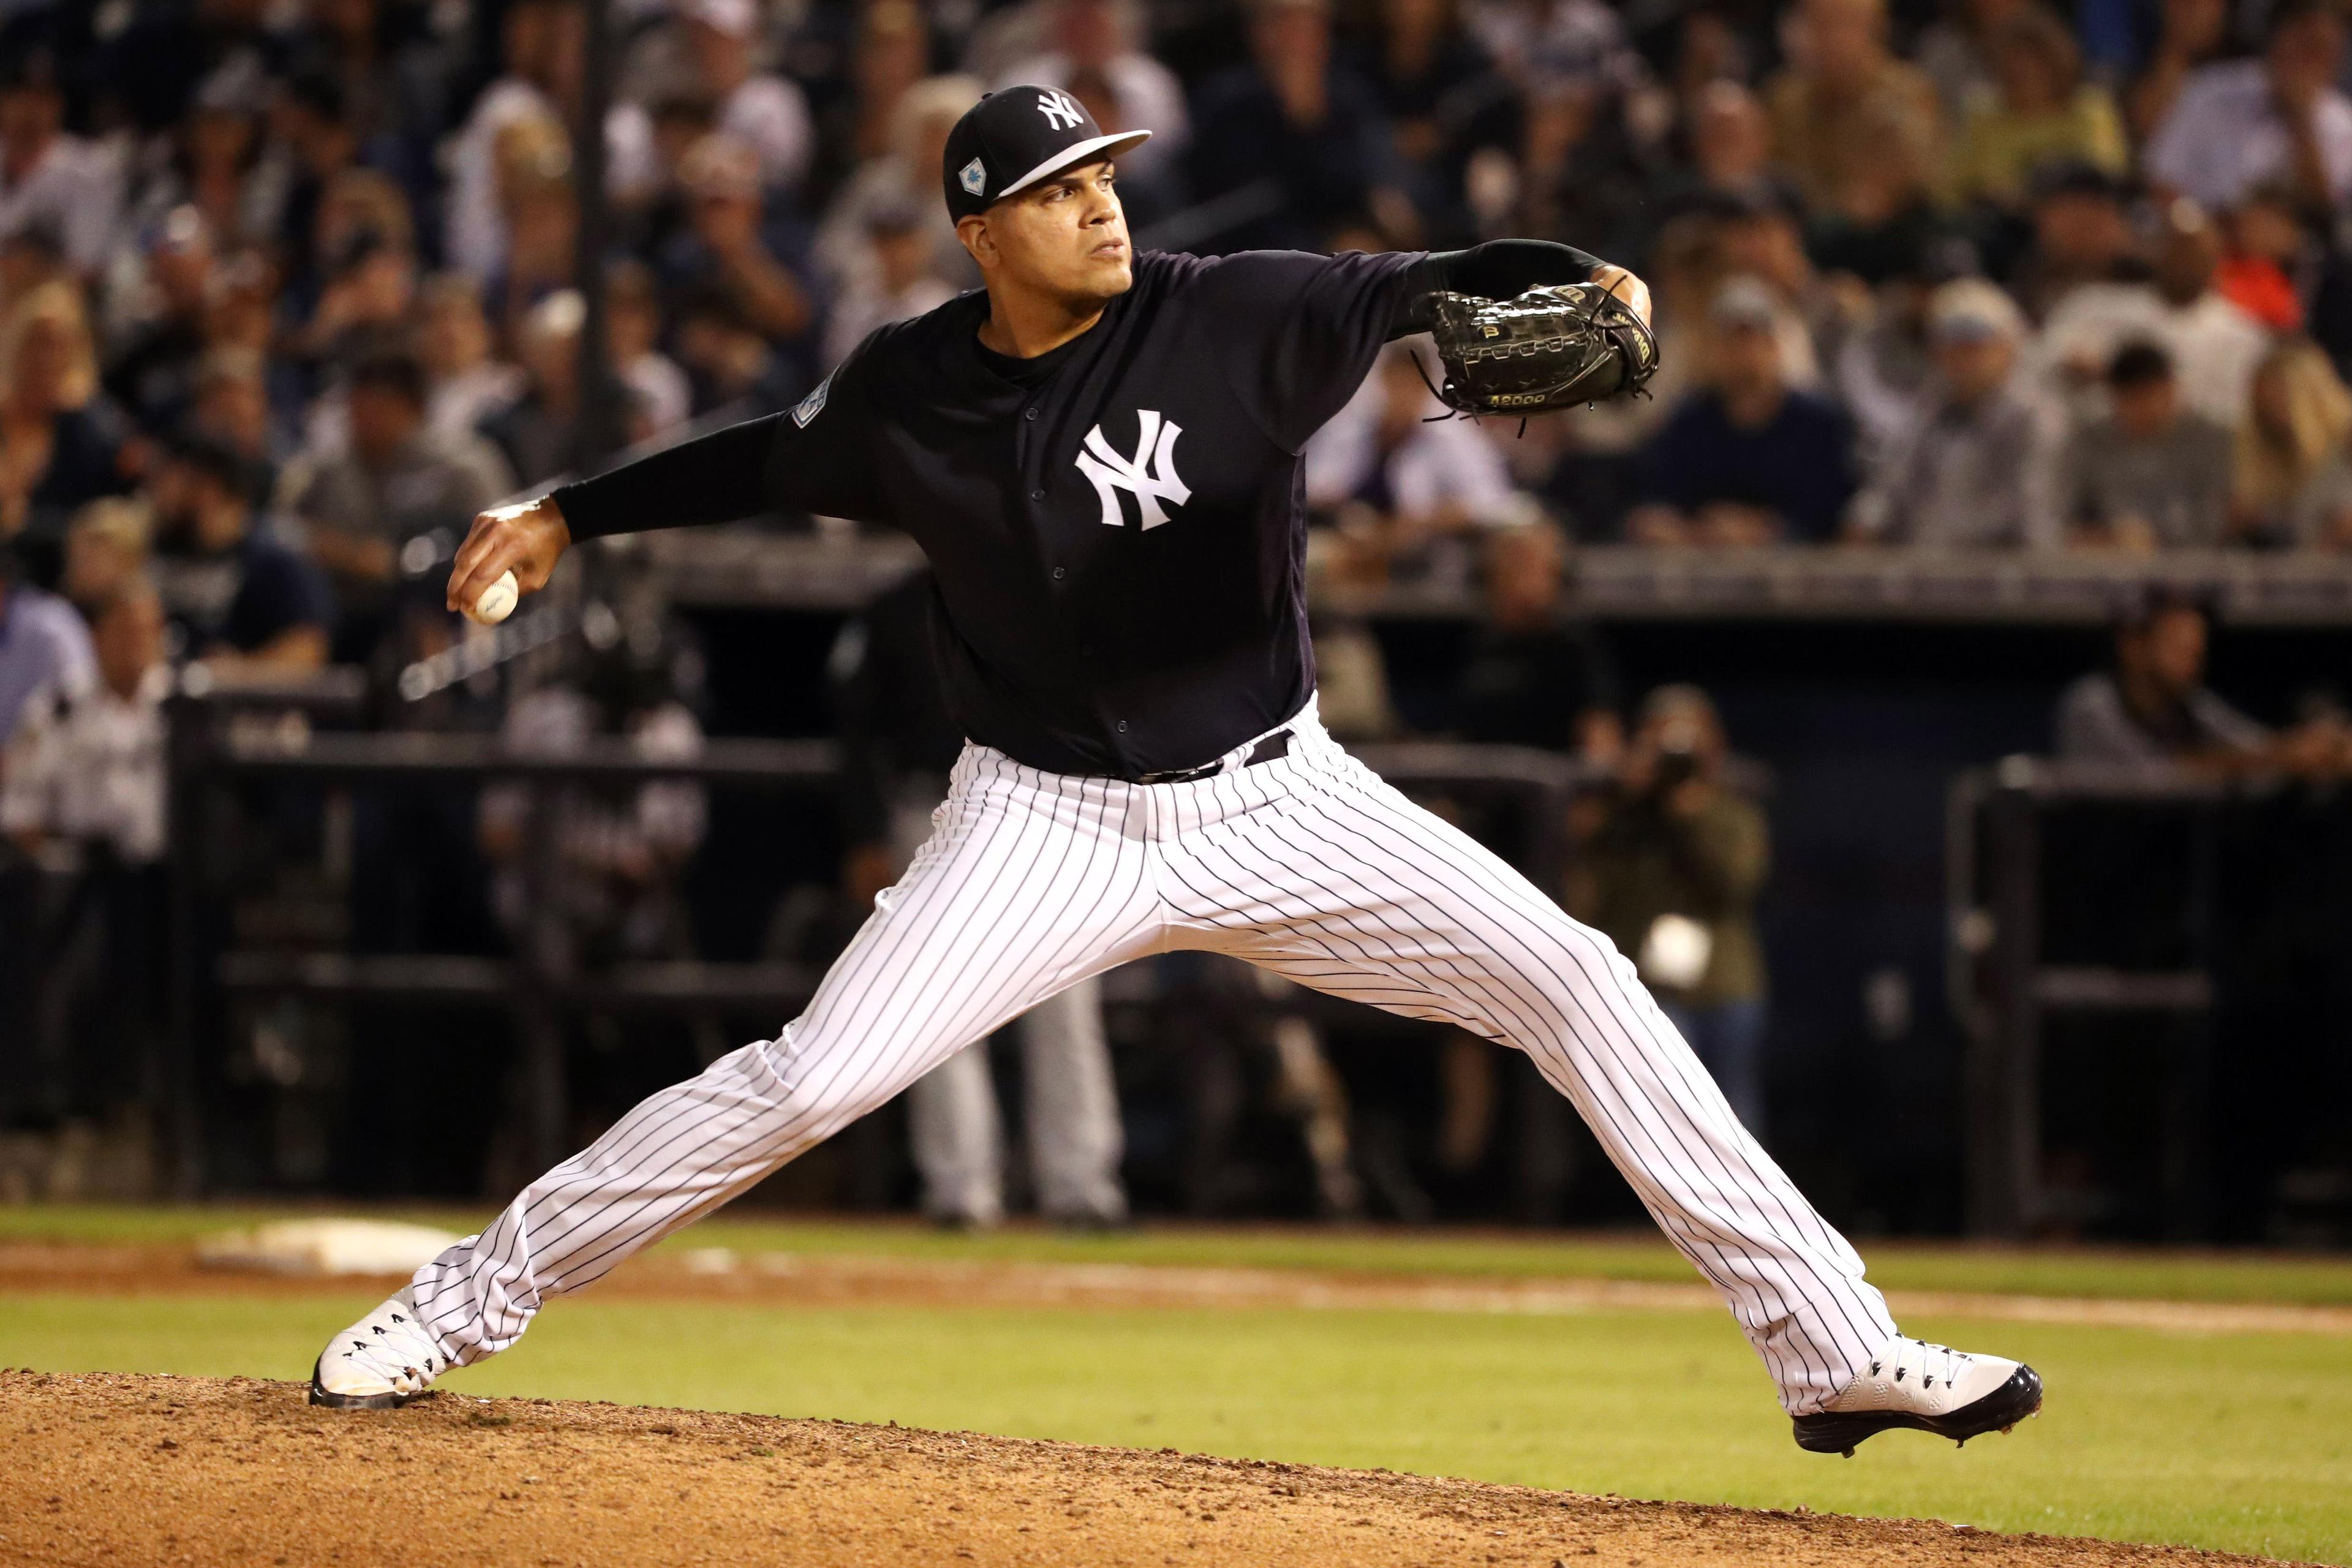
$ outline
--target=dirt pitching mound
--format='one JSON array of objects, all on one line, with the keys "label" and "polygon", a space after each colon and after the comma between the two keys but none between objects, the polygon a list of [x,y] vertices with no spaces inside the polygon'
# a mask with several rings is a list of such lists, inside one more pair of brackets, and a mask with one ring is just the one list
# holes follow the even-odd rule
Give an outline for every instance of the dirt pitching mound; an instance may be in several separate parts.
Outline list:
[{"label": "dirt pitching mound", "polygon": [[2054,1565],[2074,1568],[2253,1562],[2179,1549],[1983,1532],[1948,1525],[1628,1501],[1461,1481],[805,1420],[438,1394],[398,1413],[314,1411],[294,1383],[0,1372],[0,1563],[109,1564],[554,1565],[633,1563],[1151,1565],[1508,1564],[1665,1568],[1685,1564]]}]

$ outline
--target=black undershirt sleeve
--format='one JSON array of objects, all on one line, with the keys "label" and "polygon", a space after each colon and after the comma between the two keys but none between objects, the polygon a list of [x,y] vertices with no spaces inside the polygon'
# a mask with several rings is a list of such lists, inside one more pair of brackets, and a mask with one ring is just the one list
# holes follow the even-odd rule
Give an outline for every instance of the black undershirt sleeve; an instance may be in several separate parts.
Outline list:
[{"label": "black undershirt sleeve", "polygon": [[1586,281],[1601,260],[1573,247],[1537,239],[1498,238],[1464,250],[1431,253],[1413,264],[1408,302],[1391,336],[1394,338],[1430,330],[1427,299],[1434,291],[1452,291],[1491,300],[1509,300],[1538,285]]},{"label": "black undershirt sleeve", "polygon": [[769,456],[785,415],[779,414],[736,424],[642,458],[604,475],[558,487],[551,494],[574,541],[658,528],[684,527],[736,521],[767,512],[773,504],[764,483]]}]

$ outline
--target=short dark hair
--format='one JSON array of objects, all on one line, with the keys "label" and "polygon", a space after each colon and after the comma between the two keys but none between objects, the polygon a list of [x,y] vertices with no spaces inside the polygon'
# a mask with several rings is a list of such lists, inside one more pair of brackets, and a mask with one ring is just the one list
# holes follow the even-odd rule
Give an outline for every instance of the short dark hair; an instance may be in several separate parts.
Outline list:
[{"label": "short dark hair", "polygon": [[166,451],[167,460],[213,481],[241,499],[250,497],[252,488],[251,468],[245,458],[223,442],[200,433],[184,432],[171,439]]},{"label": "short dark hair", "polygon": [[331,123],[341,123],[346,117],[348,106],[346,90],[340,78],[321,68],[309,67],[295,73],[284,89],[288,100]]},{"label": "short dark hair", "polygon": [[2111,388],[2118,391],[2147,386],[2172,380],[2175,373],[2171,355],[2160,345],[2149,341],[2136,341],[2126,344],[2115,353],[2108,366],[2107,380]]},{"label": "short dark hair", "polygon": [[2218,619],[2216,597],[2207,589],[2174,583],[2157,582],[2140,584],[2126,592],[2117,602],[2114,617],[2115,630],[2121,636],[2143,635],[2166,616],[2184,612],[2196,614],[2210,626]]},{"label": "short dark hair", "polygon": [[356,363],[350,373],[349,385],[354,391],[368,389],[393,394],[421,410],[427,399],[426,375],[419,358],[405,347],[384,347],[368,353]]},{"label": "short dark hair", "polygon": [[2342,5],[2336,0],[2277,0],[2263,19],[2263,36],[2267,40],[2285,28],[2315,16],[2322,16],[2342,19]]}]

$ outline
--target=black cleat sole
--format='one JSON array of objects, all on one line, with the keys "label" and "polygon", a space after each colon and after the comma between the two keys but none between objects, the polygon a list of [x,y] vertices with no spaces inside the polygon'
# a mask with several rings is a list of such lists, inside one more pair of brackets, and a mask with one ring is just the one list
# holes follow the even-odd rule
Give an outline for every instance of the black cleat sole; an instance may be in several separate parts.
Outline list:
[{"label": "black cleat sole", "polygon": [[431,1391],[425,1391],[415,1394],[391,1393],[368,1395],[351,1395],[335,1394],[324,1388],[320,1376],[320,1365],[316,1362],[310,1385],[309,1405],[341,1409],[388,1410],[399,1408]]},{"label": "black cleat sole", "polygon": [[1878,1433],[1899,1428],[1917,1429],[1963,1443],[1970,1437],[2008,1427],[2041,1411],[2043,1394],[2041,1378],[2029,1367],[2021,1365],[2000,1387],[1960,1408],[1937,1417],[1895,1411],[1819,1414],[1793,1418],[1795,1442],[1807,1452],[1847,1454],[1857,1445]]}]

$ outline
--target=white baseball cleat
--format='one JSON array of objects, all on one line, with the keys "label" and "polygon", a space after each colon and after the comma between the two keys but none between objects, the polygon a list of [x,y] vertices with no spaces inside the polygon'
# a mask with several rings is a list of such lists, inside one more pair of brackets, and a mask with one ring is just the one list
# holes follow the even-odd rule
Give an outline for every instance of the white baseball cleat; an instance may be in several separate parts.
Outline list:
[{"label": "white baseball cleat", "polygon": [[310,1404],[341,1408],[394,1409],[425,1393],[436,1377],[450,1366],[446,1355],[418,1324],[410,1288],[404,1288],[328,1343],[316,1361],[310,1393]]},{"label": "white baseball cleat", "polygon": [[1794,1417],[1795,1441],[1807,1451],[1851,1455],[1855,1445],[1878,1432],[1904,1426],[1964,1441],[1996,1428],[2005,1432],[2018,1421],[2039,1413],[2042,1400],[2042,1380],[2029,1366],[1997,1357],[1968,1354],[1920,1341],[1897,1337],[1882,1348],[1864,1371],[1819,1414]]}]

